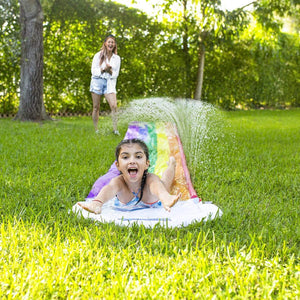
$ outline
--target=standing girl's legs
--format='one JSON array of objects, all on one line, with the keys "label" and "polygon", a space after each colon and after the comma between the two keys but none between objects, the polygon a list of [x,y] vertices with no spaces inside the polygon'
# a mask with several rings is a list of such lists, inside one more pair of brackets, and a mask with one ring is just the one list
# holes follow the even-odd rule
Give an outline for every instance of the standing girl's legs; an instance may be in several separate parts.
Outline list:
[{"label": "standing girl's legs", "polygon": [[106,98],[110,106],[111,110],[111,114],[113,125],[113,129],[114,133],[119,135],[119,133],[117,129],[117,101],[116,94],[114,93],[108,93],[110,94],[105,94],[105,98]]},{"label": "standing girl's legs", "polygon": [[93,102],[92,120],[93,120],[94,127],[96,132],[98,132],[98,123],[99,117],[100,105],[101,95],[95,94],[96,93],[91,93]]}]

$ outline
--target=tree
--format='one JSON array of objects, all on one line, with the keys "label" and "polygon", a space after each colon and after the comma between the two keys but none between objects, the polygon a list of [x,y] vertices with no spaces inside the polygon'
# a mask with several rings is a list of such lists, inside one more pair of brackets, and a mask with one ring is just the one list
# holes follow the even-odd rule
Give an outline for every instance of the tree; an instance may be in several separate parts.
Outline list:
[{"label": "tree", "polygon": [[223,11],[219,8],[221,1],[219,0],[165,0],[161,5],[163,8],[163,12],[169,14],[172,10],[172,5],[183,8],[183,13],[178,13],[178,22],[182,22],[182,26],[178,27],[182,32],[184,53],[188,53],[188,48],[187,41],[189,41],[189,46],[196,47],[197,58],[196,87],[193,95],[195,100],[201,100],[204,74],[204,67],[205,57],[207,49],[212,50],[226,40],[230,39],[246,26],[245,25],[249,22],[246,18],[246,14],[243,9],[239,9],[233,12]]},{"label": "tree", "polygon": [[51,118],[46,113],[43,98],[43,11],[39,0],[19,0],[20,4],[21,41],[21,71],[20,94],[20,102],[18,112],[15,119],[25,121],[39,121]]},{"label": "tree", "polygon": [[258,22],[262,24],[266,28],[270,28],[278,30],[282,27],[283,23],[283,18],[288,16],[291,17],[297,17],[300,11],[300,0],[282,0],[278,1],[270,0],[258,0],[253,2],[254,8],[254,14]]}]

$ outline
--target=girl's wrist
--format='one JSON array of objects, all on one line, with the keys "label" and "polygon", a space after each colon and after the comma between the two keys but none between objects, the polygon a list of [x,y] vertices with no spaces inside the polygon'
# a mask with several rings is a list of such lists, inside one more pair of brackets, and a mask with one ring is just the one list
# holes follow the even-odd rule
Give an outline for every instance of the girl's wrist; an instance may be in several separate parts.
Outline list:
[{"label": "girl's wrist", "polygon": [[97,199],[93,199],[92,201],[94,201],[99,202],[102,206],[103,204],[103,202],[101,200]]}]

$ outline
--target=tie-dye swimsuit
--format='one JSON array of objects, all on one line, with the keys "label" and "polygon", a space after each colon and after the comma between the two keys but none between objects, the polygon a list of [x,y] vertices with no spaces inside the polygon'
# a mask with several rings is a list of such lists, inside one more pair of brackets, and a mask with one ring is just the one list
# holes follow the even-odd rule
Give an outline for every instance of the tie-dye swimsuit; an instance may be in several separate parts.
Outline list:
[{"label": "tie-dye swimsuit", "polygon": [[148,204],[143,202],[142,201],[138,202],[139,199],[138,194],[133,192],[134,198],[127,203],[125,204],[121,202],[120,201],[117,196],[113,199],[114,201],[113,205],[114,209],[121,211],[131,211],[143,209],[148,208],[158,208],[162,206],[162,205],[160,201],[157,201],[153,203]]}]

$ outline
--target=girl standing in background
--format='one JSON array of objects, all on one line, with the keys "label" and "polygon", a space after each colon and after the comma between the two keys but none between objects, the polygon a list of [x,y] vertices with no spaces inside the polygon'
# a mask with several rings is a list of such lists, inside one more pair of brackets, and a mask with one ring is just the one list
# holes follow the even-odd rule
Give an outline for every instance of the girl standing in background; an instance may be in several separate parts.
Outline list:
[{"label": "girl standing in background", "polygon": [[105,39],[101,49],[98,53],[95,54],[92,63],[91,71],[92,75],[90,87],[90,91],[92,96],[93,104],[92,118],[96,134],[99,133],[98,125],[99,117],[101,96],[104,95],[106,99],[109,104],[111,110],[111,114],[113,125],[113,134],[119,135],[117,127],[117,109],[116,86],[117,78],[119,74],[121,60],[117,53],[117,45],[115,37],[112,35],[108,35]]}]

